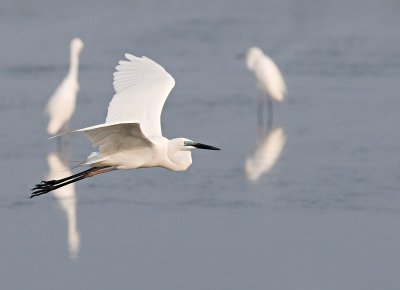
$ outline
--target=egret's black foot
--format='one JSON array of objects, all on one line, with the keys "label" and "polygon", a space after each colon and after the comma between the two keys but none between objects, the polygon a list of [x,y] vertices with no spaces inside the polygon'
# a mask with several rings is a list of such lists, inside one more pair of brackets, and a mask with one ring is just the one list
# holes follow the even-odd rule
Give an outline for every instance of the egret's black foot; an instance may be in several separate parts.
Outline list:
[{"label": "egret's black foot", "polygon": [[54,180],[50,181],[43,181],[39,184],[37,184],[34,188],[30,189],[33,191],[30,198],[35,197],[40,195],[45,194],[53,190],[54,190]]},{"label": "egret's black foot", "polygon": [[44,194],[48,193],[50,191],[44,190],[38,190],[34,192],[33,192],[30,197],[31,198]]},{"label": "egret's black foot", "polygon": [[41,183],[35,186],[42,185],[56,185],[58,181],[56,180],[50,180],[48,181],[41,181]]},{"label": "egret's black foot", "polygon": [[50,188],[54,186],[54,183],[50,182],[43,181],[40,183],[35,185],[35,187],[30,190],[33,191],[39,189],[45,189]]},{"label": "egret's black foot", "polygon": [[55,180],[52,180],[48,181],[41,181],[41,183],[35,185],[35,187],[31,189],[32,191],[38,189],[44,189],[50,186],[53,186],[57,184],[57,181]]}]

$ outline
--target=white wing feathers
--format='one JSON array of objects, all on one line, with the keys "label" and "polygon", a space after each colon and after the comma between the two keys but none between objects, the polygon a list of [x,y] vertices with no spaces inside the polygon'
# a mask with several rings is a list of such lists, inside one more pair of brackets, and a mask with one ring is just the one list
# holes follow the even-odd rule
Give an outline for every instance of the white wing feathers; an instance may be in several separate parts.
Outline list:
[{"label": "white wing feathers", "polygon": [[114,73],[114,86],[116,93],[109,104],[107,117],[105,123],[58,135],[59,136],[82,132],[88,137],[93,146],[99,146],[99,153],[95,160],[100,160],[101,155],[111,154],[115,152],[137,148],[143,146],[152,146],[152,137],[162,136],[160,120],[162,109],[167,98],[175,83],[173,77],[161,66],[149,58],[144,57],[140,58],[126,53],[125,56],[129,61],[120,61]]},{"label": "white wing feathers", "polygon": [[147,137],[158,136],[162,136],[160,119],[163,106],[170,92],[175,85],[175,81],[171,75],[161,66],[152,60],[146,57],[139,58],[130,54],[124,54],[128,61],[120,61],[116,68],[116,72],[114,72],[114,88],[116,92],[109,105],[106,123],[115,123],[134,122],[139,123],[143,132]]},{"label": "white wing feathers", "polygon": [[88,138],[94,147],[100,146],[99,151],[102,154],[111,154],[115,152],[127,150],[131,148],[136,148],[141,146],[145,146],[149,147],[154,144],[142,133],[139,123],[129,123],[115,124],[109,123],[111,124],[106,124],[98,125],[77,130],[70,132],[71,133],[83,132]]}]

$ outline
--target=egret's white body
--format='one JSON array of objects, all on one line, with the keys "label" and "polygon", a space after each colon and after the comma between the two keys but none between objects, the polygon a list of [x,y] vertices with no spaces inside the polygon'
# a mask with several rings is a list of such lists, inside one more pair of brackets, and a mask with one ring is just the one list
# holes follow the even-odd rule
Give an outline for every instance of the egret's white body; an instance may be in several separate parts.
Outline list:
[{"label": "egret's white body", "polygon": [[169,140],[162,136],[160,120],[162,109],[167,98],[175,83],[173,77],[161,66],[152,60],[145,57],[140,58],[126,53],[127,61],[120,61],[114,74],[114,88],[116,92],[109,105],[106,123],[74,131],[83,132],[90,140],[93,146],[99,146],[99,152],[92,153],[83,164],[94,167],[111,166],[121,169],[133,169],[141,167],[162,167],[176,171],[184,171],[192,164],[191,151],[195,147],[183,145],[190,140],[183,138]]},{"label": "egret's white body", "polygon": [[287,89],[286,84],[282,75],[278,67],[274,61],[269,57],[263,53],[261,49],[257,47],[253,47],[248,49],[245,55],[246,59],[246,65],[249,71],[253,72],[257,82],[257,86],[260,91],[268,95],[271,100],[278,102],[282,102],[287,94]]},{"label": "egret's white body", "polygon": [[130,169],[150,167],[161,167],[175,171],[185,171],[192,163],[191,150],[196,148],[214,150],[219,150],[218,148],[195,142],[185,138],[178,138],[170,140],[162,136],[160,117],[165,102],[175,83],[174,79],[163,67],[147,57],[137,57],[126,53],[127,60],[120,61],[114,74],[114,87],[116,92],[109,105],[105,123],[73,131],[68,133],[83,132],[89,139],[93,146],[98,146],[100,150],[89,155],[81,165],[89,165],[91,169],[61,180],[45,181],[35,187],[31,197],[43,194],[70,183],[98,174],[117,169]]},{"label": "egret's white body", "polygon": [[76,97],[79,90],[78,76],[79,64],[79,55],[84,45],[81,39],[75,37],[70,44],[70,65],[68,73],[49,100],[46,108],[46,112],[49,117],[49,122],[47,128],[48,134],[53,135],[62,132],[63,127],[68,127],[68,123],[74,112],[75,111]]},{"label": "egret's white body", "polygon": [[245,172],[248,179],[252,181],[256,181],[264,174],[270,171],[276,163],[279,158],[284,147],[286,142],[286,136],[283,128],[280,127],[270,130],[264,137],[260,139],[254,152],[246,159],[245,166]]},{"label": "egret's white body", "polygon": [[148,138],[142,131],[140,123],[133,123],[111,124],[106,124],[77,130],[74,132],[83,132],[90,140],[94,146],[99,146],[99,152],[94,152],[88,156],[87,160],[82,163],[82,165],[89,165],[93,167],[97,167],[112,166],[118,169],[130,169],[152,167],[163,167],[175,171],[185,171],[192,163],[191,150],[195,148],[191,146],[185,146],[184,142],[191,141],[184,138],[178,138],[170,140],[162,136],[153,135],[153,137]]},{"label": "egret's white body", "polygon": [[[68,241],[70,257],[73,259],[77,258],[80,246],[80,235],[77,226],[76,204],[75,185],[73,184],[69,184],[65,186],[57,189],[52,192],[66,216],[68,225]],[[54,153],[49,153],[47,157],[49,172],[47,178],[51,180],[54,179],[58,179],[72,174],[66,165],[63,160],[58,154]]]}]

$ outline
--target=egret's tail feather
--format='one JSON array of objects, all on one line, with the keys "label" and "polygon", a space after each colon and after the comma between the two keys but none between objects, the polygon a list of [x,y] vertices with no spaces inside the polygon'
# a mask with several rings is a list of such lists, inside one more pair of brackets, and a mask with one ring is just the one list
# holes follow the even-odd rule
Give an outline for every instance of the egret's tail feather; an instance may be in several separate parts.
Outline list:
[{"label": "egret's tail feather", "polygon": [[103,157],[99,152],[93,152],[85,159],[87,160],[82,161],[80,165],[90,165],[104,161],[108,158],[107,157]]}]

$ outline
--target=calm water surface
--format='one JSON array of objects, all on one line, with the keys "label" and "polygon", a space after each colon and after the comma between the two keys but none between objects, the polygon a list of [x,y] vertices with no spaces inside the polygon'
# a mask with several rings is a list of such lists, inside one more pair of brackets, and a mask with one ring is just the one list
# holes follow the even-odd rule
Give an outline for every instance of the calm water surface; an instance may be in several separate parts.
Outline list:
[{"label": "calm water surface", "polygon": [[[400,67],[400,4],[396,0],[318,1],[314,0],[254,1],[73,1],[56,3],[48,0],[25,2],[3,0],[0,11],[0,33],[2,40],[0,59],[1,116],[0,219],[0,289],[7,289],[268,289],[397,290],[400,286],[400,185],[399,83]],[[160,169],[151,169],[112,173],[85,181],[59,194],[29,200],[29,188],[49,174],[49,170],[62,171],[54,153],[56,142],[47,139],[43,110],[48,98],[66,73],[68,64],[68,42],[76,35],[85,41],[79,78],[81,89],[71,127],[78,128],[104,122],[108,102],[113,94],[112,81],[113,68],[126,52],[150,57],[162,64],[175,78],[177,84],[165,106],[163,133],[170,138],[183,136],[223,148],[221,152],[194,152],[194,163],[187,172],[179,174]],[[259,45],[279,64],[288,82],[289,98],[275,113],[274,127],[285,138],[275,165],[259,174],[255,182],[246,177],[245,163],[263,143],[258,138],[255,82],[236,55],[252,45]],[[70,139],[70,161],[81,160],[92,150],[88,141],[81,136]]]}]

